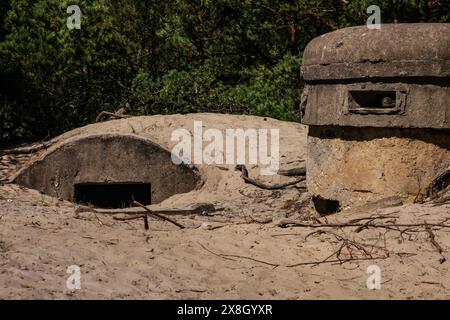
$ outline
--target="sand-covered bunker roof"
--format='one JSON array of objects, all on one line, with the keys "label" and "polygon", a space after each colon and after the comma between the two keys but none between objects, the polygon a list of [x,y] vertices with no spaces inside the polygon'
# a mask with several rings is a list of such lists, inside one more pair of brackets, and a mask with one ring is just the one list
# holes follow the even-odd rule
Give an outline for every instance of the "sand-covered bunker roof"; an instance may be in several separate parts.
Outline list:
[{"label": "sand-covered bunker roof", "polygon": [[[77,188],[83,192],[89,185],[104,184],[126,184],[151,189],[151,204],[157,204],[163,201],[165,206],[187,205],[197,202],[212,202],[218,204],[232,204],[240,207],[243,197],[240,187],[258,189],[244,183],[238,172],[234,170],[234,164],[187,164],[176,165],[171,158],[171,150],[178,142],[171,139],[173,131],[182,128],[192,133],[195,121],[202,124],[203,130],[213,128],[225,133],[226,129],[278,129],[280,133],[279,145],[280,168],[301,165],[306,158],[306,127],[300,124],[280,121],[268,118],[249,116],[239,116],[215,114],[190,114],[186,115],[152,116],[135,117],[98,123],[75,129],[53,139],[49,147],[38,154],[12,178],[14,182],[56,197],[73,201],[77,199]],[[276,183],[290,178],[275,176],[261,178]],[[259,165],[249,165],[248,169],[252,175],[259,175]]]}]

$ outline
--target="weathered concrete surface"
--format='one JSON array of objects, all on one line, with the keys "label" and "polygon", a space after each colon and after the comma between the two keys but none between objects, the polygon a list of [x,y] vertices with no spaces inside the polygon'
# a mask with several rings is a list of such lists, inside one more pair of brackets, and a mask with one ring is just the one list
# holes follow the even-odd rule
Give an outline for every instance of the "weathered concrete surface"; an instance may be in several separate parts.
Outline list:
[{"label": "weathered concrete surface", "polygon": [[52,196],[72,201],[74,197],[74,185],[78,183],[151,183],[151,197],[152,203],[158,203],[175,194],[188,192],[196,188],[201,179],[197,173],[184,165],[175,165],[171,159],[171,153],[150,140],[135,135],[117,134],[98,134],[77,136],[57,145],[49,150],[29,166],[20,171],[14,180],[15,183],[35,189]]},{"label": "weathered concrete surface", "polygon": [[308,140],[307,177],[307,185],[310,192],[326,199],[338,200],[342,207],[357,205],[387,197],[396,195],[407,198],[426,193],[426,189],[432,180],[450,166],[450,141],[448,133],[435,130],[372,128],[310,126]]},{"label": "weathered concrete surface", "polygon": [[306,82],[301,105],[305,113],[303,123],[309,125],[307,172],[307,185],[310,192],[322,198],[339,201],[343,207],[392,196],[413,197],[425,192],[431,180],[450,166],[450,24],[403,24],[389,25],[383,24],[380,30],[370,30],[366,26],[347,28],[326,34],[311,41],[305,49],[301,71]]},{"label": "weathered concrete surface", "polygon": [[[450,84],[424,84],[402,83],[399,79],[399,83],[380,83],[366,82],[346,84],[322,84],[307,86],[307,103],[303,123],[310,125],[371,127],[425,128],[450,129]],[[369,95],[374,91],[391,91],[397,93],[399,109],[389,114],[378,114],[369,110],[367,114],[353,113],[348,110],[349,96],[349,91],[367,91]]]},{"label": "weathered concrete surface", "polygon": [[346,28],[325,34],[312,40],[305,49],[303,58],[302,73],[305,80],[310,81],[317,80],[375,78],[399,77],[403,78],[412,77],[450,77],[450,23],[421,23],[419,24],[382,24],[381,30],[371,30],[364,26]]}]

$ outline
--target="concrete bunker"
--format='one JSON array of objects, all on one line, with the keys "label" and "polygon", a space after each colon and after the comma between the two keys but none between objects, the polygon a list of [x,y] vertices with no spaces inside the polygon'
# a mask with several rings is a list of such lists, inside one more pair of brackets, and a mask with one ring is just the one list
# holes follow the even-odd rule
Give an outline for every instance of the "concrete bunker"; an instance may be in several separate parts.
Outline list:
[{"label": "concrete bunker", "polygon": [[90,204],[98,207],[113,208],[130,207],[134,199],[146,205],[158,203],[175,194],[188,192],[196,188],[201,180],[197,171],[183,164],[177,165],[173,163],[170,152],[159,145],[149,140],[135,135],[125,134],[96,134],[85,136],[77,136],[52,147],[36,160],[20,171],[13,179],[15,183],[38,190],[52,196],[79,203]]},{"label": "concrete bunker", "polygon": [[331,201],[338,201],[341,206],[355,205],[391,196],[412,197],[425,193],[433,179],[450,167],[450,24],[397,24],[393,25],[382,25],[381,30],[370,30],[366,26],[347,28],[332,32],[312,40],[305,49],[301,71],[306,84],[302,97],[303,123],[308,125],[307,188],[314,196]]}]

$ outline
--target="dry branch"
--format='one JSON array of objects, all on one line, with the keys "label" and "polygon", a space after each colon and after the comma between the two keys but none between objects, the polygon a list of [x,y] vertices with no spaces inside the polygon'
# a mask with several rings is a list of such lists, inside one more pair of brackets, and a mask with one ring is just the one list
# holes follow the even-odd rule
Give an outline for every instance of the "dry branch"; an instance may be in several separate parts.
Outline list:
[{"label": "dry branch", "polygon": [[289,186],[295,185],[296,184],[306,179],[307,178],[303,177],[294,181],[289,182],[285,183],[270,185],[253,179],[248,176],[248,171],[245,165],[237,165],[235,168],[236,170],[241,171],[241,176],[245,182],[266,190],[270,190],[283,189]]},{"label": "dry branch", "polygon": [[441,256],[440,262],[441,264],[446,261],[446,259],[443,254],[443,249],[435,239],[435,235],[429,225],[425,223],[425,229],[429,235],[429,238],[431,242]]},{"label": "dry branch", "polygon": [[199,244],[200,246],[207,251],[219,257],[221,257],[230,260],[229,258],[240,258],[250,260],[257,262],[275,267],[277,267],[281,265],[277,264],[260,260],[245,256],[230,254],[224,254],[216,253],[211,250],[207,249],[205,246],[200,243]]},{"label": "dry branch", "polygon": [[144,222],[144,226],[145,230],[149,230],[148,216],[146,215],[138,215],[140,216],[124,217],[113,217],[114,220],[123,221],[133,220],[140,219],[142,218]]},{"label": "dry branch", "polygon": [[174,220],[164,216],[158,213],[153,212],[148,208],[142,204],[136,201],[133,201],[134,204],[139,206],[146,210],[150,216],[156,217],[169,222],[175,225],[181,229],[184,229],[184,226],[180,224]]},{"label": "dry branch", "polygon": [[376,260],[380,260],[390,258],[387,256],[382,256],[378,257],[357,258],[339,259],[322,261],[314,262],[302,262],[294,264],[288,265],[285,267],[293,267],[311,265],[316,265],[330,263],[337,263],[341,264],[354,261]]},{"label": "dry branch", "polygon": [[[352,258],[342,259],[328,260],[328,258],[321,261],[300,262],[295,264],[286,265],[284,266],[289,268],[293,267],[311,265],[316,265],[328,263],[337,263],[342,264],[347,262],[365,260],[369,260],[386,259],[390,256],[386,255],[387,256],[374,257],[358,258],[350,257]],[[217,253],[207,248],[202,244],[198,243],[204,250],[218,257],[228,260],[235,261],[235,260],[231,258],[237,258],[249,260],[271,266],[275,268],[283,265],[276,263],[269,262],[261,260],[246,256],[231,254],[227,254]],[[335,251],[330,257],[336,253]]]},{"label": "dry branch", "polygon": [[218,257],[219,257],[223,258],[227,260],[235,261],[234,259],[228,258],[220,254],[214,252],[205,247],[203,244],[199,243],[198,243],[204,250]]},{"label": "dry branch", "polygon": [[[207,215],[211,213],[223,210],[223,208],[219,208],[215,207],[213,203],[195,203],[189,208],[165,208],[151,209],[152,213],[168,215],[191,215],[196,214],[203,215]],[[135,207],[131,208],[119,209],[94,209],[94,212],[104,214],[126,214],[128,215],[143,214],[147,212],[147,210],[141,210]]]},{"label": "dry branch", "polygon": [[278,170],[277,174],[279,175],[286,176],[305,176],[306,174],[306,168],[304,167],[298,167],[300,168],[295,168],[283,170]]},{"label": "dry branch", "polygon": [[4,155],[13,154],[28,154],[37,152],[50,146],[51,142],[44,142],[36,145],[13,148],[10,149],[0,150],[0,156]]},{"label": "dry branch", "polygon": [[[325,234],[332,235],[340,244],[337,250],[322,260],[318,261],[301,262],[295,264],[285,265],[285,267],[293,267],[309,265],[317,265],[327,263],[344,263],[357,260],[367,260],[386,259],[389,257],[389,253],[386,247],[382,247],[374,245],[359,243],[353,240],[348,239],[340,235],[333,232],[321,230],[317,230],[309,234],[305,237],[305,241],[310,236],[314,234]],[[217,253],[208,249],[200,243],[199,244],[201,247],[212,254],[226,259],[237,258],[245,259],[268,265],[274,267],[282,266],[281,264],[269,262],[242,255]],[[373,256],[371,252],[375,249],[384,251],[384,255]],[[348,252],[349,256],[348,258],[342,258],[342,252],[345,248]],[[364,256],[355,256],[353,250],[357,250],[358,254]],[[364,246],[369,246],[372,250],[369,252]],[[334,255],[337,259],[330,260]]]},{"label": "dry branch", "polygon": [[[337,223],[311,224],[288,220],[281,221],[278,226],[284,227],[289,226],[298,227],[315,228],[319,229],[310,233],[305,238],[305,240],[312,235],[317,234],[329,234],[334,236],[341,244],[339,248],[332,254],[320,262],[323,263],[328,263],[331,257],[336,256],[338,260],[342,260],[340,256],[344,247],[349,253],[352,259],[352,249],[355,249],[372,258],[371,253],[365,250],[364,246],[369,246],[373,249],[382,249],[388,258],[389,252],[386,247],[386,232],[384,238],[384,248],[375,245],[361,244],[343,237],[332,232],[323,230],[320,228],[334,228],[357,227],[355,231],[357,233],[366,228],[385,228],[387,233],[390,230],[398,231],[402,240],[404,234],[408,235],[410,240],[413,234],[418,232],[425,231],[429,234],[429,239],[441,256],[440,263],[447,261],[443,254],[443,249],[436,240],[432,228],[440,229],[445,228],[450,228],[450,225],[445,224],[450,218],[445,219],[439,223],[427,223],[425,220],[424,223],[414,223],[410,224],[390,222],[388,223],[372,223],[376,219],[394,218],[393,217],[379,216],[377,217],[363,218],[344,223]],[[274,236],[293,235],[297,234],[281,234],[279,235],[272,235]],[[362,219],[369,219],[365,222],[351,222],[354,221],[362,221]],[[297,265],[306,265],[303,262]],[[377,259],[384,258],[382,257],[377,257]]]},{"label": "dry branch", "polygon": [[283,228],[290,226],[291,227],[299,227],[322,228],[332,228],[355,227],[360,227],[369,228],[367,227],[376,228],[387,228],[404,227],[408,228],[419,227],[424,227],[427,225],[431,227],[450,228],[450,225],[444,224],[448,219],[440,223],[429,224],[429,223],[404,224],[390,223],[368,223],[370,224],[364,223],[331,223],[317,224],[304,223],[293,220],[286,219],[281,221],[276,225]]}]

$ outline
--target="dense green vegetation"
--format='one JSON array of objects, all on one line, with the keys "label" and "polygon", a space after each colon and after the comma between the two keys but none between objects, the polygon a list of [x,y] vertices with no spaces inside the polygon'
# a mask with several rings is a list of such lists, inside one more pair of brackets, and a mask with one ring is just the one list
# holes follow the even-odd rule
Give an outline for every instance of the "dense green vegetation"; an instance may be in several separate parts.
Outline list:
[{"label": "dense green vegetation", "polygon": [[[124,109],[131,114],[210,112],[243,113],[268,116],[288,120],[299,120],[298,106],[301,86],[298,72],[303,49],[311,38],[338,28],[364,24],[368,16],[365,9],[374,3],[382,8],[382,22],[450,21],[449,0],[400,0],[394,1],[356,0],[274,0],[171,0],[167,1],[107,0],[84,0],[76,1],[54,0],[3,0],[0,5],[0,61],[1,65],[0,118],[0,145],[26,139],[37,139],[57,134],[65,130],[91,122],[100,111]],[[79,4],[82,13],[80,30],[69,30],[66,25],[67,16],[66,9],[70,4]]]}]

